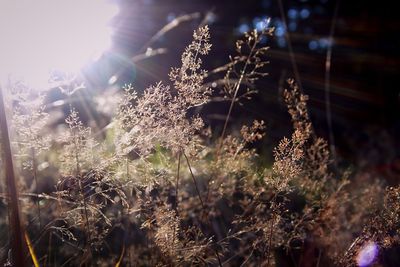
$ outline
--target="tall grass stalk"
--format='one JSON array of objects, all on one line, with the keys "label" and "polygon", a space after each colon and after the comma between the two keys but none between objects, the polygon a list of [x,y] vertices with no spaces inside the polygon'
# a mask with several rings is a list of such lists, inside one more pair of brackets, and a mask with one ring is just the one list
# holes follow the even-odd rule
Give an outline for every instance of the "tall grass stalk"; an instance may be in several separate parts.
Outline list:
[{"label": "tall grass stalk", "polygon": [[19,205],[19,197],[14,169],[10,140],[3,94],[2,88],[0,86],[0,127],[2,143],[6,180],[7,182],[9,210],[9,226],[11,229],[11,246],[12,264],[23,267],[26,266],[25,257],[26,246],[23,240],[23,229]]}]

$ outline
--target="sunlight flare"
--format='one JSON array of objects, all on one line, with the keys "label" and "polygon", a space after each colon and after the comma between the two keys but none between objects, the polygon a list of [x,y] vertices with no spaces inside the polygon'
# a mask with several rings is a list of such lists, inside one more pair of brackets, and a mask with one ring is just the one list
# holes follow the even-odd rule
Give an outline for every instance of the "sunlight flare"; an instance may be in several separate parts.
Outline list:
[{"label": "sunlight flare", "polygon": [[76,73],[86,64],[97,59],[102,53],[111,47],[111,30],[110,21],[118,11],[117,6],[103,0],[22,0],[16,1],[6,0],[0,2],[0,34],[2,42],[0,52],[0,73],[2,81],[10,78],[23,80],[33,87],[46,86],[51,71],[59,71]]}]

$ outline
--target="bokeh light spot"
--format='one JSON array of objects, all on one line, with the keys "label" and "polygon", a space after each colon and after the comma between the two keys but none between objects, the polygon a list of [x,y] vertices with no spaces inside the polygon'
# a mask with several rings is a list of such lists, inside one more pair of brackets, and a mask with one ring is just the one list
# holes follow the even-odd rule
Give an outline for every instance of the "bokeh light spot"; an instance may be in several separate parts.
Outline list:
[{"label": "bokeh light spot", "polygon": [[310,15],[310,10],[306,8],[305,8],[301,10],[300,13],[300,17],[303,19],[305,19],[309,17]]},{"label": "bokeh light spot", "polygon": [[374,261],[375,259],[378,254],[378,246],[373,242],[369,242],[363,246],[360,250],[357,256],[357,262],[358,266],[362,267],[366,267],[371,265]]},{"label": "bokeh light spot", "polygon": [[296,19],[298,16],[298,11],[296,9],[292,8],[288,10],[288,15],[289,19]]},{"label": "bokeh light spot", "polygon": [[316,50],[318,47],[318,42],[314,40],[310,41],[308,45],[310,50]]}]

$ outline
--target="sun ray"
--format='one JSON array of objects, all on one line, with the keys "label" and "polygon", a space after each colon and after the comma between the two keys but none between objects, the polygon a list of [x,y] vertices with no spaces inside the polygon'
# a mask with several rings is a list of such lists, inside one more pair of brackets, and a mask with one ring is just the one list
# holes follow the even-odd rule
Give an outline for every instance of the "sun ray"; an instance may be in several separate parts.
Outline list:
[{"label": "sun ray", "polygon": [[105,1],[87,0],[83,1],[75,0],[23,0],[19,1],[0,1],[0,35],[2,39],[2,48],[0,52],[0,74],[3,78],[23,79],[33,87],[42,87],[46,85],[49,79],[49,73],[53,70],[77,73],[85,65],[96,60],[102,53],[110,48],[112,43],[112,31],[110,23],[118,11],[117,6]]}]

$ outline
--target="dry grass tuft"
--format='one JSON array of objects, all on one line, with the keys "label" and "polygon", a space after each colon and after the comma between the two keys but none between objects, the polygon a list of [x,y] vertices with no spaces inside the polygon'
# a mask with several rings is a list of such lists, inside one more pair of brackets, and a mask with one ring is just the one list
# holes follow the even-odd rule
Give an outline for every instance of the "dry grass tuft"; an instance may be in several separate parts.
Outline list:
[{"label": "dry grass tuft", "polygon": [[[64,89],[70,105],[63,127],[54,128],[49,125],[50,113],[45,106],[45,95],[35,96],[29,89],[20,85],[11,88],[13,116],[12,122],[14,154],[21,178],[19,188],[24,222],[40,266],[113,266],[298,266],[356,266],[366,246],[372,244],[378,248],[378,255],[372,261],[383,266],[390,263],[399,247],[400,211],[400,187],[385,188],[382,182],[357,183],[356,175],[338,171],[331,172],[331,159],[327,142],[314,132],[307,107],[308,97],[302,93],[294,80],[289,80],[283,97],[293,124],[293,133],[288,137],[283,137],[273,151],[273,161],[270,166],[260,166],[255,145],[265,137],[266,122],[257,120],[238,131],[227,132],[232,109],[257,92],[257,80],[266,76],[268,48],[262,45],[264,39],[274,33],[266,21],[264,30],[247,32],[236,44],[236,53],[228,64],[209,73],[201,66],[211,48],[211,39],[208,26],[201,27],[194,32],[192,41],[183,52],[180,66],[171,69],[168,82],[157,82],[140,93],[130,85],[123,86],[111,124],[98,134],[81,119],[72,99],[82,87],[73,87],[74,81]],[[212,132],[193,109],[211,102],[213,95],[231,101],[222,132]],[[15,255],[6,241],[1,241],[1,260],[11,262],[9,255]],[[226,72],[219,81],[219,90],[212,91],[208,86],[215,74]],[[5,220],[0,220],[1,229],[8,225]],[[378,199],[381,194],[385,194],[384,201]],[[0,211],[6,210],[3,202]],[[5,194],[3,200],[9,200]]]}]

